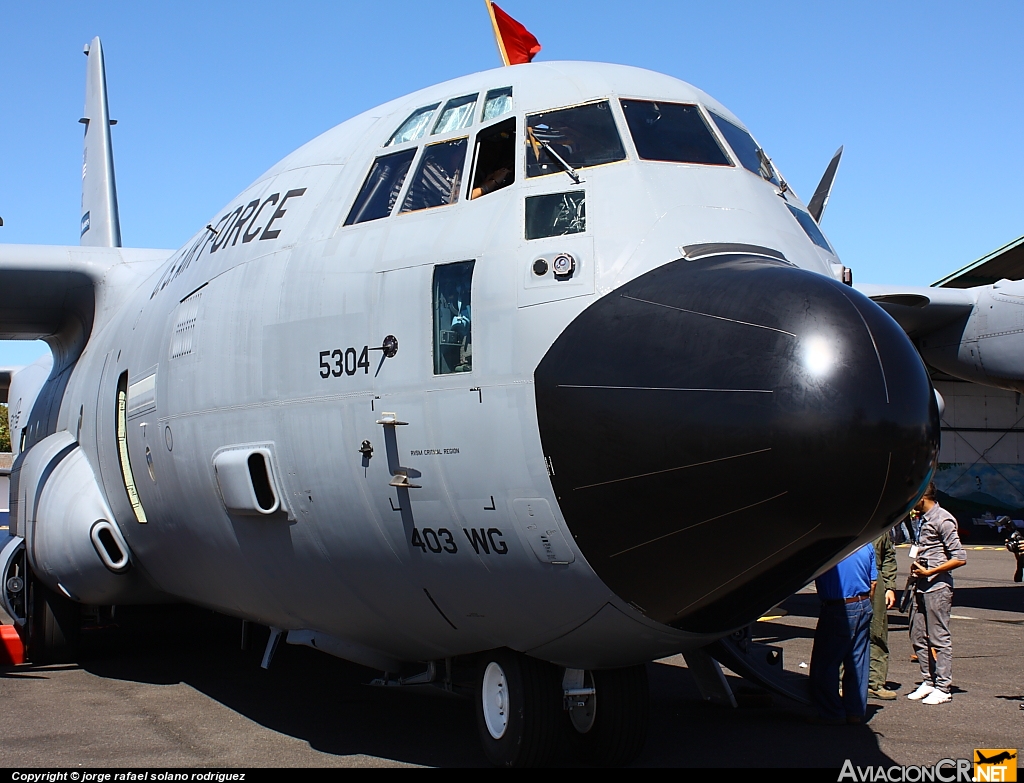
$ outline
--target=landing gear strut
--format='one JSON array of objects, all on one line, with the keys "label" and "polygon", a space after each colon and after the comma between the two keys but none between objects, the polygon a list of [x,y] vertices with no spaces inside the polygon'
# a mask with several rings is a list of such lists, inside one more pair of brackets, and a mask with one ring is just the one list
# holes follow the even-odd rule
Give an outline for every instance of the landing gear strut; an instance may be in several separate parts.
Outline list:
[{"label": "landing gear strut", "polygon": [[81,605],[50,589],[36,578],[28,564],[23,539],[8,536],[0,552],[0,603],[15,622],[25,650],[26,658],[35,663],[64,662],[72,659],[77,651],[81,621]]}]

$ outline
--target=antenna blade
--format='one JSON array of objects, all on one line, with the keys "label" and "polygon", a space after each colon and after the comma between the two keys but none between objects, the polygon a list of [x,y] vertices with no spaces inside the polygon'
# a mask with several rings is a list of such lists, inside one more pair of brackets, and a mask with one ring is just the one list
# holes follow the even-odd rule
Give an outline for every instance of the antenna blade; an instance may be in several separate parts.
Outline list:
[{"label": "antenna blade", "polygon": [[121,240],[115,180],[104,62],[100,39],[96,37],[83,49],[88,58],[86,81],[85,111],[81,121],[85,124],[82,177],[82,211],[80,244],[84,246],[121,247]]},{"label": "antenna blade", "polygon": [[822,215],[828,202],[843,151],[842,145],[834,155],[824,173],[808,205],[808,211],[816,222],[820,224]]}]

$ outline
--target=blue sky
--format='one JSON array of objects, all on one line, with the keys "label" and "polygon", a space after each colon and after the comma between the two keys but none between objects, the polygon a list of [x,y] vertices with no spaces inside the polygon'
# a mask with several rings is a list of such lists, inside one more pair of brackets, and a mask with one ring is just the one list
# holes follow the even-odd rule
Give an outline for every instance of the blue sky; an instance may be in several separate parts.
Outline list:
[{"label": "blue sky", "polygon": [[[800,196],[808,200],[830,156],[841,143],[847,148],[823,227],[858,282],[925,284],[1024,234],[1024,157],[1018,151],[1024,126],[1024,52],[1018,37],[1024,25],[1024,2],[902,2],[898,3],[740,2],[505,0],[502,7],[532,30],[544,47],[537,60],[572,59],[620,62],[668,73],[705,89],[743,118]],[[482,0],[432,2],[177,2],[7,3],[0,15],[0,217],[0,242],[78,244],[84,59],[81,46],[99,34],[106,54],[118,189],[124,245],[175,248],[266,168],[325,129],[386,100],[437,82],[500,64]],[[40,343],[0,343],[0,366],[25,364],[46,349]]]}]

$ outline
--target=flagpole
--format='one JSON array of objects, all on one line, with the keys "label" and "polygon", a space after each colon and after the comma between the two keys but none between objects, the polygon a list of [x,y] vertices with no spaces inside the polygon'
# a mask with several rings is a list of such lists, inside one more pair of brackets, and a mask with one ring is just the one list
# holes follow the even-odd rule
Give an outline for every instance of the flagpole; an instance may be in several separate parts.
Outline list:
[{"label": "flagpole", "polygon": [[500,55],[504,66],[509,66],[510,62],[506,52],[505,48],[497,23],[492,5],[491,0],[484,0],[486,6],[488,10],[489,17],[492,25],[493,31]]}]

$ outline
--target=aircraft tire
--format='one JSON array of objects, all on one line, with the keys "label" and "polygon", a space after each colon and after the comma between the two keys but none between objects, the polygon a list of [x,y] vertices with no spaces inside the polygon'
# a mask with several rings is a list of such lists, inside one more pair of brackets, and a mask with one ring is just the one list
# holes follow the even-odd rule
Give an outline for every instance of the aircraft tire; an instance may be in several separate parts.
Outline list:
[{"label": "aircraft tire", "polygon": [[80,633],[81,615],[80,605],[53,591],[36,579],[32,579],[29,586],[30,592],[28,606],[29,613],[23,639],[27,659],[35,663],[54,663],[72,661],[77,653]]},{"label": "aircraft tire", "polygon": [[583,733],[573,721],[571,712],[567,712],[565,721],[570,742],[580,760],[584,763],[598,766],[613,767],[623,766],[633,761],[644,747],[650,725],[650,695],[646,669],[644,665],[589,672],[595,691],[589,728]]},{"label": "aircraft tire", "polygon": [[560,670],[553,665],[507,649],[499,649],[480,656],[477,674],[475,699],[478,728],[483,749],[489,761],[497,767],[535,767],[545,765],[552,758],[560,737],[561,705],[561,689]]}]

